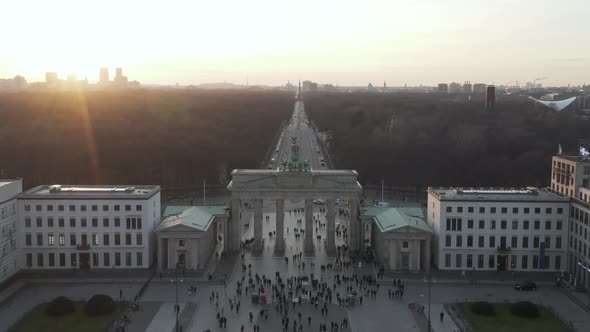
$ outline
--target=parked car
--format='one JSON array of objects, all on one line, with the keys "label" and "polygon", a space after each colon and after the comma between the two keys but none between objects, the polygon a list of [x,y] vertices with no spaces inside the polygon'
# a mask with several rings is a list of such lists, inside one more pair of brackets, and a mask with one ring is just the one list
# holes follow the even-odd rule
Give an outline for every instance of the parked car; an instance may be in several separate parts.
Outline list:
[{"label": "parked car", "polygon": [[515,283],[514,289],[517,290],[521,291],[522,290],[529,290],[536,291],[537,288],[535,283],[531,281],[523,281],[516,284]]}]

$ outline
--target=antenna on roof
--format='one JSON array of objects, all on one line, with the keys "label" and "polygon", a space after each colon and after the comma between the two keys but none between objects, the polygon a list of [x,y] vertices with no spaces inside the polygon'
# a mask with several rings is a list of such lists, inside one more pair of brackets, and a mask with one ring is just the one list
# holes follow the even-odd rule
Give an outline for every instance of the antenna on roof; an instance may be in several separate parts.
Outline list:
[{"label": "antenna on roof", "polygon": [[558,146],[558,155],[561,155],[562,153],[562,147],[560,143]]}]

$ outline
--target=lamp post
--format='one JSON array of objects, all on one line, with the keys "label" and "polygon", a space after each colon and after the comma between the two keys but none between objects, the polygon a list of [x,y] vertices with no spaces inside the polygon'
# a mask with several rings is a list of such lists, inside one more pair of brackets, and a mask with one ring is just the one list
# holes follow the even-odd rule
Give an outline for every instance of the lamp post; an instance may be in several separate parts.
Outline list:
[{"label": "lamp post", "polygon": [[432,276],[430,271],[428,274],[428,316],[428,326],[427,331],[430,332],[431,330],[431,318],[430,314],[431,300],[431,292]]},{"label": "lamp post", "polygon": [[175,275],[174,279],[171,279],[171,283],[175,284],[175,292],[176,302],[174,310],[175,310],[176,318],[176,324],[175,331],[178,332],[180,331],[179,326],[179,313],[178,294],[178,284],[183,282],[183,279],[178,279],[178,265],[175,271]]}]

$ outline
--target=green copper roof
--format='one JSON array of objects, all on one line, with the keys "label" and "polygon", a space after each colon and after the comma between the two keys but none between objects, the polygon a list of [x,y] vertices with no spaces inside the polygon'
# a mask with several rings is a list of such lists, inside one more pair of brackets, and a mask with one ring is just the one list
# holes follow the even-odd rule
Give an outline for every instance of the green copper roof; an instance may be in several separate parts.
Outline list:
[{"label": "green copper roof", "polygon": [[165,220],[158,226],[156,230],[161,230],[182,224],[183,225],[195,229],[195,230],[206,231],[216,216],[227,214],[225,206],[168,206],[164,213]]},{"label": "green copper roof", "polygon": [[423,221],[424,215],[422,208],[402,207],[367,207],[365,208],[361,208],[361,217],[371,217],[375,222],[381,231],[381,232],[385,232],[401,228],[408,226],[414,228],[427,232],[432,233],[432,229]]}]

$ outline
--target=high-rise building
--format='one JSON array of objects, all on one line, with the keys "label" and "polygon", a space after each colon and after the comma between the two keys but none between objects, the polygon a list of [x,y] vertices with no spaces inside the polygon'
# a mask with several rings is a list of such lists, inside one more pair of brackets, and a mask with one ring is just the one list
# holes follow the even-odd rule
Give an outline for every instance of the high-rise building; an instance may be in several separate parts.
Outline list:
[{"label": "high-rise building", "polygon": [[465,94],[471,94],[472,92],[472,85],[470,81],[465,81],[462,87],[462,93]]},{"label": "high-rise building", "polygon": [[495,87],[493,86],[487,86],[485,100],[485,109],[486,111],[490,111],[494,109],[495,103]]},{"label": "high-rise building", "polygon": [[46,72],[45,77],[46,83],[49,84],[55,84],[59,82],[58,74],[55,72]]},{"label": "high-rise building", "polygon": [[484,94],[486,93],[486,89],[487,85],[483,83],[476,83],[474,84],[473,85],[473,93],[476,94]]},{"label": "high-rise building", "polygon": [[438,90],[436,90],[440,93],[448,93],[449,89],[448,84],[444,83],[439,83],[438,86]]},{"label": "high-rise building", "polygon": [[451,94],[457,94],[461,92],[461,84],[459,83],[453,82],[448,85],[448,93]]},{"label": "high-rise building", "polygon": [[99,82],[102,83],[107,83],[109,80],[109,72],[108,68],[100,68],[99,75]]}]

